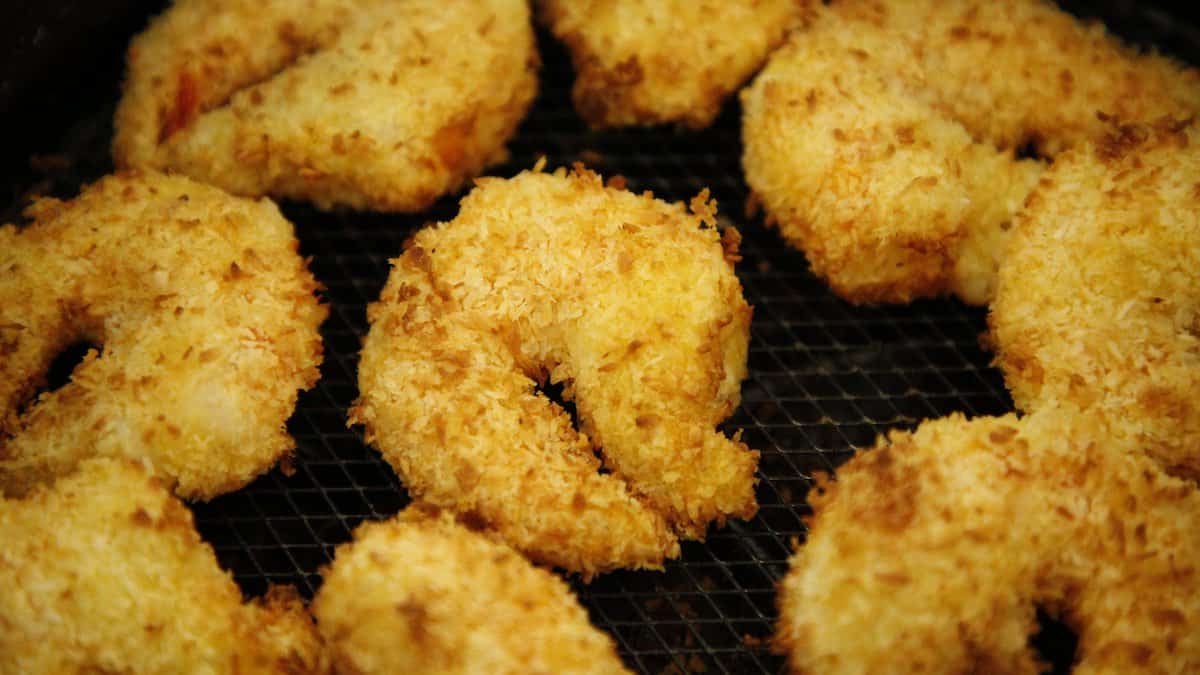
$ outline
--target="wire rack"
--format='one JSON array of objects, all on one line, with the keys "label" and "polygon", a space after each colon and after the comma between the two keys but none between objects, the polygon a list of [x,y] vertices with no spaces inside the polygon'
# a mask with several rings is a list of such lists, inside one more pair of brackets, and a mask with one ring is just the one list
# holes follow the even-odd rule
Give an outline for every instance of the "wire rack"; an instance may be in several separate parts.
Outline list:
[{"label": "wire rack", "polygon": [[[532,166],[543,155],[551,167],[582,161],[605,175],[625,175],[631,189],[678,201],[710,187],[725,217],[742,229],[744,258],[737,270],[754,311],[748,378],[743,387],[743,403],[725,427],[744,430],[743,440],[761,451],[758,515],[711,533],[705,543],[684,543],[681,559],[669,562],[664,572],[614,572],[587,584],[571,582],[595,624],[613,636],[627,665],[643,673],[775,673],[784,663],[767,645],[775,615],[775,586],[786,572],[789,553],[804,537],[805,497],[814,472],[829,472],[883,431],[961,410],[974,416],[1010,411],[1011,401],[977,338],[985,328],[984,312],[953,301],[926,301],[903,307],[860,308],[839,301],[807,271],[806,261],[757,219],[742,217],[747,191],[740,172],[739,110],[732,102],[711,129],[695,134],[666,129],[589,132],[570,106],[571,69],[565,52],[544,34],[539,36],[544,62],[540,97],[511,146],[513,160],[489,173],[506,176]],[[405,239],[425,222],[453,218],[456,196],[419,215],[323,214],[301,205],[284,205],[332,311],[322,330],[327,355],[317,387],[302,395],[289,427],[298,447],[291,476],[275,469],[243,490],[193,507],[201,533],[249,596],[263,593],[269,583],[293,584],[309,596],[321,585],[319,570],[362,520],[389,518],[409,501],[393,470],[345,424],[347,408],[357,396],[356,371],[360,342],[367,328],[365,306],[376,298]],[[55,135],[71,162],[9,187],[14,196],[30,190],[72,195],[80,183],[110,171],[106,153],[116,86],[104,86],[76,123]],[[1127,1],[1090,6],[1129,38],[1196,60],[1198,32],[1165,13]],[[1069,665],[1069,653],[1050,658]]]}]

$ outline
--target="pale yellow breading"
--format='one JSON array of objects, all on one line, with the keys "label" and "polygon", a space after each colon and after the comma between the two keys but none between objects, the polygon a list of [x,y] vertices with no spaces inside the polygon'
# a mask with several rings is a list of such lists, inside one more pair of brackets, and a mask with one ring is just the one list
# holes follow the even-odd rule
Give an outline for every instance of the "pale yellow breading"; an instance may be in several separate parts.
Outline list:
[{"label": "pale yellow breading", "polygon": [[909,27],[922,26],[922,57],[930,93],[945,111],[977,137],[1009,150],[1027,144],[1041,156],[1050,157],[1106,132],[1107,125],[1098,113],[1128,121],[1153,121],[1165,116],[1188,118],[1200,110],[1200,69],[1153,53],[1143,53],[1120,42],[1095,21],[1081,22],[1048,0],[886,0]]},{"label": "pale yellow breading", "polygon": [[[457,219],[419,231],[395,265],[379,302],[371,307],[359,374],[361,398],[352,415],[417,497],[469,515],[534,559],[588,575],[619,567],[656,567],[679,552],[675,535],[701,539],[708,524],[755,513],[754,475],[758,454],[714,429],[738,405],[740,381],[745,377],[750,314],[731,264],[736,255],[736,230],[728,230],[724,243],[714,225],[714,208],[702,194],[688,208],[602,185],[600,177],[581,168],[572,173],[525,172],[510,180],[485,179],[464,199]],[[565,396],[576,403],[582,433],[575,432],[567,415],[535,390],[535,384],[547,381],[565,384]],[[612,475],[599,474],[594,448],[600,449]]]},{"label": "pale yellow breading", "polygon": [[538,0],[539,18],[569,47],[577,76],[573,91],[574,107],[593,128],[678,123],[691,128],[706,128],[718,114],[725,99],[755,73],[798,20],[804,0],[548,0]]},{"label": "pale yellow breading", "polygon": [[[290,452],[295,444],[283,428],[301,391],[314,385],[323,353],[317,327],[327,314],[314,295],[317,285],[298,252],[292,226],[269,201],[248,201],[181,177],[132,173],[105,177],[68,202],[43,198],[29,208],[32,225],[0,227],[0,493],[17,494],[66,471],[90,454],[148,458],[183,497],[206,499],[244,485]],[[65,386],[30,401],[56,354],[77,341],[98,343],[102,352],[90,351]]]},{"label": "pale yellow breading", "polygon": [[1079,411],[1049,408],[1019,420],[1013,415],[967,421],[960,414],[922,424],[915,433],[895,432],[839,469],[836,481],[824,481],[810,498],[815,510],[807,542],[797,552],[780,590],[779,646],[788,649],[793,672],[821,674],[928,673],[1039,673],[1028,639],[1037,629],[1037,606],[1066,622],[1079,636],[1074,673],[1191,673],[1200,671],[1200,497],[1195,484],[1167,476],[1144,456],[1109,438]]},{"label": "pale yellow breading", "polygon": [[441,675],[485,673],[498,675],[530,673],[574,675],[627,673],[616,653],[612,639],[592,626],[566,584],[548,571],[535,567],[509,547],[458,525],[449,514],[414,505],[390,521],[366,523],[356,531],[354,541],[338,547],[334,561],[324,572],[324,584],[312,604],[336,674],[365,675],[392,673]]},{"label": "pale yellow breading", "polygon": [[1015,159],[1015,151],[1027,145],[1048,158],[1104,130],[1103,115],[1152,121],[1166,115],[1186,119],[1200,109],[1200,73],[1156,55],[1137,55],[1106,34],[1101,26],[1083,24],[1042,0],[850,0],[815,9],[807,28],[796,32],[743,94],[744,171],[749,185],[785,238],[805,252],[814,272],[828,281],[837,294],[855,303],[907,302],[915,298],[953,293],[973,304],[986,304],[992,298],[1009,224],[1043,169],[1040,161]]},{"label": "pale yellow breading", "polygon": [[1064,400],[1095,411],[1110,433],[1143,448],[1174,474],[1200,478],[1200,131],[1193,125],[1162,123],[1155,126],[1121,125],[1099,143],[1082,146],[1059,157],[1040,183],[1016,221],[990,317],[991,340],[997,351],[997,362],[1019,408],[1032,411]]},{"label": "pale yellow breading", "polygon": [[127,165],[152,165],[163,141],[192,123],[199,113],[220,107],[240,90],[264,81],[306,54],[331,45],[352,15],[378,3],[373,0],[178,0],[130,45],[126,57],[128,71],[124,84],[124,95],[116,116],[116,135],[113,142],[114,157]]},{"label": "pale yellow breading", "polygon": [[536,94],[538,58],[526,0],[269,0],[178,0],[130,45],[124,97],[117,111],[114,156],[118,165],[178,170],[237,194],[307,200],[325,209],[341,206],[389,211],[418,211],[508,155],[504,147]]},{"label": "pale yellow breading", "polygon": [[192,514],[144,467],[132,460],[103,458],[83,461],[76,472],[60,479],[51,487],[41,487],[22,500],[0,500],[0,674],[54,673],[59,674],[125,673],[143,675],[277,673],[291,675],[328,672],[327,660],[316,629],[293,588],[274,588],[264,600],[244,604],[238,588],[194,529]]},{"label": "pale yellow breading", "polygon": [[906,45],[882,29],[853,31],[830,13],[779,51],[744,95],[744,164],[748,183],[784,236],[805,252],[815,274],[826,279],[838,295],[857,303],[906,302],[918,297],[954,292],[971,302],[984,303],[990,296],[1006,225],[1043,169],[1037,161],[1018,162],[989,144],[976,142],[963,126],[939,114],[934,106],[913,93],[911,82],[923,79],[922,68]]}]

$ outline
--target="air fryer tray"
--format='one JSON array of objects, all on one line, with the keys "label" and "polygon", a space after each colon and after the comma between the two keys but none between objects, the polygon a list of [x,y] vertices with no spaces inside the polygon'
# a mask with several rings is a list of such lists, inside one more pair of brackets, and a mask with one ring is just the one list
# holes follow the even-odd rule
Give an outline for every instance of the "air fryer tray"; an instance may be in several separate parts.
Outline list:
[{"label": "air fryer tray", "polygon": [[[758,516],[710,533],[707,542],[683,544],[681,559],[669,562],[664,572],[614,572],[587,584],[572,582],[595,625],[614,636],[626,665],[641,672],[773,673],[784,663],[766,644],[775,620],[775,586],[785,574],[792,545],[804,539],[805,497],[814,472],[831,471],[879,433],[957,411],[978,415],[1007,413],[1012,403],[979,340],[986,314],[951,300],[919,302],[905,307],[856,308],[839,300],[808,272],[804,258],[742,209],[748,193],[740,172],[739,109],[732,102],[711,129],[696,134],[666,128],[589,132],[570,106],[571,67],[563,49],[541,33],[543,61],[541,95],[511,146],[513,160],[489,173],[509,177],[546,155],[550,168],[581,161],[605,175],[625,175],[631,189],[683,201],[708,186],[726,219],[737,224],[744,237],[738,273],[754,311],[748,378],[743,387],[743,404],[724,427],[744,430],[743,440],[761,451]],[[365,306],[376,298],[405,239],[426,222],[454,217],[457,195],[418,215],[324,214],[302,205],[284,205],[332,311],[322,331],[326,355],[319,385],[303,395],[288,426],[298,445],[291,477],[276,469],[238,492],[193,507],[201,533],[249,596],[263,593],[268,584],[293,584],[309,597],[320,585],[319,569],[362,520],[389,518],[409,501],[392,469],[345,424],[347,408],[356,397],[357,354],[366,328]],[[79,106],[80,116],[44,147],[52,156],[33,161],[32,178],[9,183],[13,195],[28,190],[71,196],[82,182],[112,170],[106,155],[117,89],[115,80]],[[1089,8],[1127,38],[1197,62],[1200,40],[1195,28],[1137,3],[1113,1]],[[1063,629],[1048,628],[1038,643],[1064,669],[1071,661],[1071,641]]]}]

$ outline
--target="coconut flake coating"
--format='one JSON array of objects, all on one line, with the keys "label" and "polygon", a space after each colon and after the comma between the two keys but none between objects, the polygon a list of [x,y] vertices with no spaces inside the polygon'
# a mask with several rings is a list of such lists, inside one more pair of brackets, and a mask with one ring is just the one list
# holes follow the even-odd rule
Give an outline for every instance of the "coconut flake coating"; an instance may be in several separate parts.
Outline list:
[{"label": "coconut flake coating", "polygon": [[[380,300],[371,307],[359,374],[361,398],[352,415],[418,498],[467,514],[534,559],[588,575],[619,567],[656,567],[679,551],[676,536],[699,538],[710,523],[753,515],[756,454],[714,428],[735,409],[746,365],[750,312],[732,268],[737,233],[729,229],[723,245],[711,206],[702,195],[688,208],[603,185],[598,175],[580,169],[547,174],[527,171],[510,180],[481,179],[454,220],[418,231],[394,266]],[[580,433],[566,414],[535,389],[544,382],[561,383],[578,410]],[[600,474],[599,448],[611,473]]]},{"label": "coconut flake coating", "polygon": [[[152,173],[125,173],[101,179],[72,200],[40,199],[28,211],[32,224],[0,227],[0,472],[0,493],[18,495],[69,470],[86,456],[101,455],[146,458],[186,498],[207,499],[241,487],[288,455],[295,444],[284,428],[300,392],[316,383],[323,352],[317,328],[328,313],[314,295],[317,285],[298,253],[292,226],[271,202],[237,198],[187,179]],[[34,397],[57,353],[77,342],[96,343],[63,387]]]},{"label": "coconut flake coating", "polygon": [[538,0],[539,19],[569,48],[576,73],[572,96],[577,111],[592,128],[677,123],[695,130],[709,126],[720,111],[724,101],[761,67],[770,53],[782,43],[788,30],[798,23],[804,0],[558,0]]},{"label": "coconut flake coating", "polygon": [[591,625],[586,614],[561,578],[534,566],[509,547],[456,523],[450,514],[415,505],[388,521],[363,524],[355,533],[353,542],[339,546],[333,563],[324,572],[325,581],[312,606],[336,672],[363,675],[402,673],[416,675],[560,673],[567,675],[626,674],[611,638]]},{"label": "coconut flake coating", "polygon": [[959,415],[923,423],[915,432],[893,432],[874,448],[859,453],[809,496],[814,509],[807,542],[797,551],[781,588],[777,644],[790,652],[789,665],[797,673],[1042,673],[1028,640],[1037,630],[1038,606],[1068,624],[1079,637],[1073,673],[1191,673],[1200,668],[1200,527],[1200,495],[1195,484],[1165,475],[1146,457],[1106,437],[1093,420],[1071,408],[1054,408],[1018,420],[1014,415],[968,420]]},{"label": "coconut flake coating", "polygon": [[1093,411],[1110,434],[1152,455],[1171,473],[1192,478],[1200,477],[1200,131],[1193,125],[1167,119],[1153,125],[1115,124],[1104,138],[1063,154],[1046,173],[1014,225],[1005,262],[1000,271],[998,293],[989,315],[990,340],[996,349],[996,361],[1019,409],[1031,411],[1065,402]]},{"label": "coconut flake coating", "polygon": [[1185,120],[1200,111],[1200,73],[1163,57],[1136,53],[1105,33],[1102,26],[1083,23],[1042,0],[845,0],[814,8],[807,28],[795,32],[742,95],[745,174],[753,193],[785,238],[805,253],[812,268],[840,296],[854,303],[908,302],[917,298],[953,293],[971,304],[987,304],[993,298],[1010,224],[1045,167],[1042,161],[1016,158],[1021,149],[1048,158],[1106,132],[1106,118],[1151,122],[1166,116]]},{"label": "coconut flake coating", "polygon": [[220,569],[212,549],[196,533],[191,512],[142,464],[128,459],[97,458],[84,461],[76,472],[19,500],[0,498],[0,628],[0,673],[60,673],[65,674],[126,673],[145,675],[203,674],[316,675],[328,672],[323,647],[313,622],[292,587],[274,587],[264,599],[246,603],[229,573]]},{"label": "coconut flake coating", "polygon": [[235,194],[311,201],[321,209],[340,207],[386,211],[418,211],[507,156],[505,146],[536,94],[538,58],[526,0],[178,0],[129,46],[124,96],[116,113],[113,153],[118,166],[171,169],[219,186]]}]

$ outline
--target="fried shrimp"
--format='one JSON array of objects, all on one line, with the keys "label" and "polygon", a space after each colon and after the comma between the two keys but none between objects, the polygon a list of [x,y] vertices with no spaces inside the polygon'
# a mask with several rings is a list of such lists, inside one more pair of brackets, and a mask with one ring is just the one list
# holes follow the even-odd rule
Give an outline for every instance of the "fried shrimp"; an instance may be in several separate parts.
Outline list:
[{"label": "fried shrimp", "polygon": [[[242,486],[286,455],[295,445],[284,429],[300,391],[314,385],[323,353],[317,328],[327,313],[314,296],[316,283],[298,253],[292,226],[270,202],[239,199],[184,178],[148,173],[107,176],[70,201],[40,199],[27,212],[35,221],[24,227],[0,226],[0,493],[19,495],[93,455],[118,455],[148,458],[183,497],[206,499]],[[80,341],[102,345],[89,352],[66,385],[31,400],[57,353]]]},{"label": "fried shrimp", "polygon": [[990,317],[990,333],[998,364],[1019,408],[1033,411],[1061,400],[1096,411],[1110,433],[1147,451],[1174,474],[1200,478],[1200,153],[1200,132],[1195,125],[1164,122],[1157,125],[1119,125],[1102,141],[1080,147],[1061,156],[1045,175],[1016,222]]},{"label": "fried shrimp", "polygon": [[1029,645],[1038,606],[1067,623],[1078,635],[1074,673],[1185,673],[1200,670],[1200,522],[1200,494],[1195,485],[1163,474],[1146,457],[1118,446],[1078,413],[1048,408],[1019,420],[1014,415],[968,421],[958,415],[922,424],[915,433],[896,432],[839,469],[836,481],[825,481],[810,499],[814,508],[808,540],[795,555],[781,588],[778,644],[789,650],[792,670],[805,673],[1042,673]]},{"label": "fried shrimp", "polygon": [[654,2],[635,0],[539,0],[539,18],[569,47],[577,76],[573,91],[575,107],[590,127],[603,127],[676,123],[693,128],[706,128],[719,113],[723,101],[762,65],[769,53],[779,45],[799,17],[802,0],[674,0]]},{"label": "fried shrimp", "polygon": [[341,206],[390,211],[418,211],[507,156],[505,146],[535,95],[538,60],[526,0],[306,0],[178,0],[130,46],[124,96],[116,115],[114,156],[119,166],[177,170],[247,197],[264,195],[310,201],[325,209]]},{"label": "fried shrimp", "polygon": [[[598,175],[578,167],[575,172],[525,172],[510,180],[483,179],[463,201],[458,218],[417,232],[393,269],[380,301],[371,307],[359,374],[361,398],[352,415],[418,498],[469,515],[536,560],[589,575],[619,567],[656,567],[679,551],[675,536],[702,538],[709,523],[754,514],[756,453],[714,429],[736,406],[746,365],[750,312],[733,271],[738,236],[731,228],[723,240],[714,226],[715,209],[703,193],[687,208],[603,185]],[[565,412],[536,391],[537,383],[565,384],[564,396],[577,405],[580,433]],[[611,474],[601,474],[593,448],[600,448]]]},{"label": "fried shrimp", "polygon": [[98,458],[84,461],[73,474],[61,478],[51,487],[41,486],[21,501],[0,499],[0,531],[5,539],[0,555],[0,673],[135,673],[139,674],[212,673],[326,673],[326,659],[315,626],[292,588],[273,588],[264,600],[244,604],[239,590],[228,573],[219,568],[213,552],[194,530],[191,512],[139,463],[125,459]]},{"label": "fried shrimp", "polygon": [[1105,34],[1100,26],[1083,24],[1041,0],[848,0],[817,9],[808,29],[796,32],[743,94],[744,171],[749,186],[786,239],[804,251],[814,272],[827,280],[838,295],[856,303],[899,302],[952,292],[971,304],[985,304],[992,299],[1009,225],[1043,170],[1042,161],[1016,159],[1015,152],[1029,147],[1047,159],[1104,131],[1104,116],[1127,120],[1186,119],[1200,109],[1200,74],[1157,55],[1138,55]]},{"label": "fried shrimp", "polygon": [[340,546],[312,606],[336,672],[359,675],[391,673],[428,674],[481,673],[551,673],[578,674],[625,673],[611,639],[592,625],[565,583],[550,572],[533,566],[512,549],[457,524],[449,514],[417,506],[409,508],[391,521],[366,523],[356,531],[354,541]]}]

